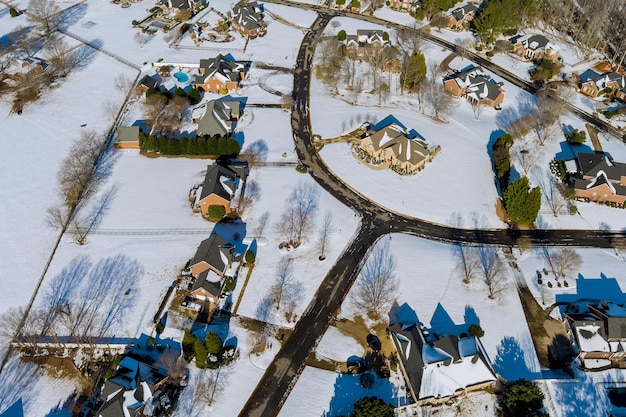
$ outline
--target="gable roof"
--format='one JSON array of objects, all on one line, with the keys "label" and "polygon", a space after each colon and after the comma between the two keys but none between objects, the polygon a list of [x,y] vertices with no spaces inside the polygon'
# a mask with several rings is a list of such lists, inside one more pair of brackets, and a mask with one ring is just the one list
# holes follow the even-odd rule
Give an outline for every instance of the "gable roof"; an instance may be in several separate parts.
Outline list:
[{"label": "gable roof", "polygon": [[199,136],[209,135],[212,136],[219,135],[226,137],[232,133],[232,117],[239,114],[239,101],[234,101],[212,100],[202,105],[206,108],[204,114],[200,119],[198,123],[198,128],[197,132]]},{"label": "gable roof", "polygon": [[406,326],[400,323],[396,323],[389,327],[392,337],[395,346],[406,373],[406,376],[415,393],[419,393],[422,382],[422,374],[424,367],[424,363],[422,359],[421,351],[425,341],[422,333],[416,324]]},{"label": "gable roof", "polygon": [[139,84],[139,85],[144,86],[148,88],[156,88],[158,85],[160,81],[160,76],[157,74],[152,75],[154,76],[145,75],[141,80]]},{"label": "gable roof", "polygon": [[612,161],[612,159],[603,153],[581,153],[583,152],[577,154],[577,162],[580,173],[584,176],[597,177],[600,172],[601,171],[605,173],[608,179],[615,181],[620,181],[621,177],[626,175],[626,164]]},{"label": "gable roof", "polygon": [[474,98],[480,100],[484,98],[488,98],[495,101],[503,92],[502,87],[502,83],[495,82],[484,70],[481,66],[468,66],[461,71],[444,78],[444,82],[453,79],[461,90],[466,89],[466,95]]},{"label": "gable roof", "polygon": [[222,165],[209,165],[205,177],[200,197],[200,201],[213,193],[223,198],[230,202],[236,190],[236,183],[237,175],[234,171],[227,167]]},{"label": "gable roof", "polygon": [[393,116],[389,115],[377,123],[371,126],[367,133],[376,152],[382,149],[391,149],[397,160],[404,162],[409,162],[414,165],[419,163],[430,155],[428,146],[421,136],[413,129],[409,130]]},{"label": "gable roof", "polygon": [[475,13],[478,9],[479,8],[472,4],[467,4],[455,9],[450,12],[450,16],[454,17],[454,18],[457,22],[462,20],[468,15],[472,13]]},{"label": "gable roof", "polygon": [[218,54],[215,58],[200,59],[199,65],[200,69],[204,71],[204,73],[196,76],[196,83],[201,84],[205,83],[205,81],[214,77],[225,83],[229,81],[239,81],[241,78],[241,73],[246,71],[247,66],[247,62],[243,61],[236,61],[229,55]]},{"label": "gable roof", "polygon": [[512,43],[515,44],[521,44],[524,49],[533,51],[550,49],[556,51],[560,50],[559,46],[552,43],[548,38],[543,35],[539,34],[530,34],[513,38]]},{"label": "gable roof", "polygon": [[192,266],[200,263],[205,262],[219,271],[225,271],[229,262],[234,255],[234,246],[223,238],[216,234],[212,234],[210,237],[202,241],[197,250],[190,264]]},{"label": "gable roof", "polygon": [[208,269],[198,275],[192,287],[192,293],[199,289],[203,289],[214,296],[218,297],[221,291],[222,283],[222,278],[213,271]]},{"label": "gable roof", "polygon": [[237,25],[249,30],[255,30],[265,25],[259,4],[255,1],[251,2],[247,2],[242,0],[235,4],[229,13],[233,22]]}]

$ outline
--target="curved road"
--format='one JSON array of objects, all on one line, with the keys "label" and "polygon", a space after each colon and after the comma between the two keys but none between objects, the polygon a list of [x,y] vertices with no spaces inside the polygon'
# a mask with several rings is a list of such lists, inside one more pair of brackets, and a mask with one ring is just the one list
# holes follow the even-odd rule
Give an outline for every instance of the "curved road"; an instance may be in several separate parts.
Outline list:
[{"label": "curved road", "polygon": [[[313,146],[309,104],[312,61],[317,42],[332,17],[349,14],[313,5],[303,5],[310,9],[315,10],[319,15],[305,35],[298,54],[294,79],[294,101],[291,120],[296,150],[301,162],[309,167],[311,174],[320,185],[340,201],[362,215],[361,228],[324,279],[313,299],[294,328],[293,334],[287,339],[259,382],[240,413],[239,417],[272,417],[277,415],[304,367],[307,357],[315,348],[319,340],[326,330],[331,319],[341,305],[358,274],[369,251],[380,237],[390,232],[404,233],[441,241],[477,244],[514,245],[519,237],[528,237],[536,244],[599,247],[610,247],[613,239],[626,237],[626,232],[618,232],[587,230],[543,230],[521,231],[505,229],[477,230],[452,228],[411,217],[380,207],[343,182],[325,164]],[[356,15],[360,18],[386,25],[391,24],[378,18]],[[282,0],[270,0],[271,2],[293,6],[297,4]],[[457,45],[444,45],[453,49]]]}]

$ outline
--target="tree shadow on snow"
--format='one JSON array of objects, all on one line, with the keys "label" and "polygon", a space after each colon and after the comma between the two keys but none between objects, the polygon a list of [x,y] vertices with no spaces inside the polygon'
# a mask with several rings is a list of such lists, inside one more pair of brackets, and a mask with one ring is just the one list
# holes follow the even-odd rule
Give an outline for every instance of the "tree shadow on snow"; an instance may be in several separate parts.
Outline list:
[{"label": "tree shadow on snow", "polygon": [[537,376],[537,372],[532,371],[527,365],[524,352],[518,341],[513,337],[508,336],[503,338],[497,348],[497,354],[493,363],[494,370],[507,380],[516,380],[521,378],[528,379],[532,379]]},{"label": "tree shadow on snow", "polygon": [[610,406],[604,393],[599,393],[591,377],[586,372],[577,372],[577,379],[575,383],[569,382],[553,382],[553,399],[555,404],[558,404],[561,412],[560,415],[564,417],[577,417],[581,416],[592,417],[603,417],[609,415]]},{"label": "tree shadow on snow", "polygon": [[62,14],[61,23],[58,27],[62,30],[66,30],[80,21],[85,15],[88,7],[88,3],[81,3],[73,7],[69,8],[64,12]]},{"label": "tree shadow on snow", "polygon": [[[388,403],[393,404],[397,404],[397,392],[388,379],[379,378],[374,372],[370,371],[367,373],[357,375],[345,374],[339,374],[335,380],[334,389],[334,394],[329,404],[328,410],[321,415],[324,417],[336,417],[351,414],[354,410],[353,404],[360,399],[365,397],[372,396],[378,397]],[[361,375],[371,375],[373,378],[373,383],[369,388],[365,388],[360,384]]]}]

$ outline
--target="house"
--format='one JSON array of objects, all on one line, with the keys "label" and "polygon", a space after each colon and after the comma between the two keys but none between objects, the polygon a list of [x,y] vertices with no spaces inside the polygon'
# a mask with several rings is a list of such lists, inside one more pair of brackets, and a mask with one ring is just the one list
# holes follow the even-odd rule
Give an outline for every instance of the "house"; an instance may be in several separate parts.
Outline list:
[{"label": "house", "polygon": [[549,39],[542,35],[538,34],[534,34],[530,35],[518,36],[511,39],[513,50],[514,53],[529,60],[533,60],[546,59],[554,62],[558,59],[560,51],[559,46],[552,43]]},{"label": "house", "polygon": [[220,294],[226,278],[230,277],[235,278],[242,259],[242,254],[237,253],[235,246],[217,234],[212,234],[210,237],[202,241],[190,263],[191,274],[195,279],[191,289],[192,296],[197,299],[215,304]]},{"label": "house", "polygon": [[207,92],[219,92],[236,90],[239,86],[240,81],[244,79],[250,62],[241,61],[237,61],[229,55],[225,56],[220,54],[215,57],[207,59],[201,59],[198,67],[199,75],[195,75],[195,85],[197,89]]},{"label": "house", "polygon": [[447,17],[448,18],[448,22],[447,26],[450,28],[465,28],[469,27],[470,22],[473,20],[478,10],[478,7],[472,4],[466,4],[451,11]]},{"label": "house", "polygon": [[593,201],[603,203],[614,203],[624,208],[626,201],[626,164],[614,162],[608,155],[601,153],[581,153],[577,155],[578,178],[574,179],[573,184],[576,198],[589,201]]},{"label": "house", "polygon": [[359,152],[363,153],[375,162],[382,163],[388,163],[390,167],[400,173],[412,173],[420,169],[436,155],[441,149],[437,146],[429,146],[423,138],[413,129],[409,130],[393,116],[391,115],[373,125],[369,125],[356,148]]},{"label": "house", "polygon": [[236,30],[243,35],[249,37],[264,36],[266,29],[266,24],[263,19],[262,7],[255,1],[248,2],[245,0],[240,0],[228,13],[228,17],[232,28]]},{"label": "house", "polygon": [[448,398],[460,393],[492,387],[496,377],[482,345],[476,337],[459,337],[452,335],[447,335],[433,342],[427,341],[421,328],[416,324],[393,323],[389,328],[399,359],[400,368],[403,374],[410,392],[415,401],[426,400],[444,401]]},{"label": "house", "polygon": [[[565,314],[566,326],[569,335],[575,342],[578,349],[578,357],[584,367],[594,368],[600,365],[608,366],[615,362],[622,362],[626,357],[626,310],[623,306],[604,300],[598,302],[584,305],[582,309],[577,304],[577,308],[572,308],[571,312]],[[607,360],[598,364],[597,360]]]},{"label": "house", "polygon": [[224,207],[225,213],[229,213],[235,209],[233,202],[236,198],[237,191],[242,189],[247,177],[247,165],[230,164],[226,165],[219,164],[208,166],[204,181],[200,190],[196,192],[196,196],[194,204],[194,209],[199,211],[205,216],[209,215],[210,206],[218,205]]},{"label": "house", "polygon": [[142,416],[145,408],[151,404],[152,400],[158,397],[159,391],[168,381],[167,374],[147,364],[127,356],[121,360],[114,375],[106,381],[101,391],[100,398],[104,403],[96,413],[97,417]]},{"label": "house", "polygon": [[467,101],[474,105],[482,104],[492,107],[498,106],[503,102],[504,96],[503,83],[494,81],[480,66],[477,67],[472,65],[443,79],[445,90],[457,97],[465,97]]},{"label": "house", "polygon": [[129,149],[139,149],[139,135],[141,130],[139,126],[120,126],[117,130],[117,137],[114,145],[116,148]]},{"label": "house", "polygon": [[423,3],[422,0],[389,0],[389,7],[393,9],[399,10],[403,10],[413,12],[421,7]]},{"label": "house", "polygon": [[382,48],[391,46],[391,44],[386,33],[381,30],[357,30],[356,35],[347,35],[345,40],[343,42],[345,45],[349,57],[353,58],[361,57],[369,53],[375,53]]},{"label": "house", "polygon": [[165,13],[175,13],[180,10],[198,10],[202,6],[202,2],[199,0],[161,0],[161,7]]},{"label": "house", "polygon": [[[222,137],[227,137],[231,135],[233,131],[233,121],[238,120],[240,113],[240,102],[235,100],[230,101],[222,100],[212,100],[197,107],[192,111],[192,120],[198,123],[197,135],[202,136],[206,135],[210,136],[214,136],[218,135]],[[196,115],[202,112],[201,118]]]},{"label": "house", "polygon": [[610,72],[599,74],[590,70],[581,74],[581,82],[579,86],[579,91],[588,96],[595,98],[604,94],[606,94],[609,98],[614,97],[621,100],[626,100],[626,77],[620,73],[614,72]]},{"label": "house", "polygon": [[48,64],[45,60],[38,57],[16,57],[15,60],[15,64],[16,72],[24,74],[41,74],[45,71],[48,66]]},{"label": "house", "polygon": [[156,90],[159,86],[161,81],[161,77],[156,73],[152,75],[145,75],[140,81],[136,89],[136,93],[140,95],[146,93],[150,89]]}]

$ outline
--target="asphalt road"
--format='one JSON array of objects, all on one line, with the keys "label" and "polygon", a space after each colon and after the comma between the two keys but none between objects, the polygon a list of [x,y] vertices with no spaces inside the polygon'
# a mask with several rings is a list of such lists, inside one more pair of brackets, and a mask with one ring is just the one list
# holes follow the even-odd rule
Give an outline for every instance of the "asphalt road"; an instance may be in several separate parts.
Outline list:
[{"label": "asphalt road", "polygon": [[[319,184],[341,202],[361,214],[361,226],[351,243],[328,273],[308,307],[296,325],[293,333],[285,342],[240,413],[239,417],[272,417],[277,415],[303,369],[308,356],[315,348],[319,340],[326,330],[331,319],[341,305],[358,274],[369,251],[380,237],[390,232],[403,233],[446,242],[513,246],[521,236],[530,238],[534,244],[598,247],[609,247],[614,239],[626,236],[625,232],[616,232],[589,230],[543,230],[521,231],[505,229],[482,230],[458,229],[407,216],[381,207],[368,199],[346,184],[328,168],[313,146],[309,104],[312,61],[316,45],[330,19],[338,15],[347,15],[387,26],[395,24],[376,18],[342,12],[315,5],[296,4],[285,0],[270,0],[269,2],[300,7],[317,11],[319,16],[305,35],[298,54],[294,76],[294,101],[291,120],[296,150],[301,162],[309,168],[309,172]],[[478,62],[497,74],[503,76],[488,65]],[[442,45],[454,49],[457,45]]]}]

